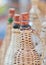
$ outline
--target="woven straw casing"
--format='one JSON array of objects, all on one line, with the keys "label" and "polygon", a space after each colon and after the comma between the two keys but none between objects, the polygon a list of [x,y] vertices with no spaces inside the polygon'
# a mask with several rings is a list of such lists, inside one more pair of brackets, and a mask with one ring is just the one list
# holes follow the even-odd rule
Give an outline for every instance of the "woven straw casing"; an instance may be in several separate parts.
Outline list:
[{"label": "woven straw casing", "polygon": [[12,65],[41,65],[41,61],[39,56],[37,52],[35,51],[34,46],[32,42],[31,36],[32,34],[31,29],[29,30],[20,30],[20,49],[15,53],[14,58],[14,64]]}]

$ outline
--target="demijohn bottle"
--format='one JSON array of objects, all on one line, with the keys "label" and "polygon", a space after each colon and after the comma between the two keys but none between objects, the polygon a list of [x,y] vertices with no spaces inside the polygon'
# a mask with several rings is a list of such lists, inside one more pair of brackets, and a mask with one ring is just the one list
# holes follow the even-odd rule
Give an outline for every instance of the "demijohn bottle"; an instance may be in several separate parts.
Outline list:
[{"label": "demijohn bottle", "polygon": [[14,54],[20,47],[20,28],[19,30],[20,26],[20,15],[19,14],[15,14],[14,17],[14,21],[13,26],[11,32],[12,33],[11,38],[10,44],[7,51],[5,58],[4,65],[13,65],[13,58]]},{"label": "demijohn bottle", "polygon": [[[14,55],[13,65],[41,65],[41,61],[39,56],[37,52],[34,48],[33,42],[31,37],[32,33],[32,30],[28,23],[30,22],[26,19],[28,18],[27,13],[23,13],[25,14],[21,14],[22,19],[21,17],[22,20],[21,21],[20,34],[20,48],[19,49]],[[25,15],[26,15],[26,16],[25,17]]]},{"label": "demijohn bottle", "polygon": [[[6,58],[5,58],[5,64],[4,65],[41,65],[41,60],[39,55],[35,49],[35,47],[32,40],[32,37],[31,37],[33,32],[32,32],[32,30],[29,24],[29,18],[28,18],[29,17],[29,14],[28,13],[25,13],[25,12],[20,15],[21,18],[20,28],[18,29],[18,28],[16,28],[16,26],[15,27],[13,26],[13,29],[12,29],[12,39],[11,40],[10,46],[9,46],[8,51],[7,51]],[[16,18],[16,17],[15,17]],[[16,20],[16,19],[15,20]],[[18,21],[17,21],[18,22]],[[16,23],[16,22],[15,23]],[[18,27],[18,26],[17,26]],[[19,47],[19,48],[18,48]]]},{"label": "demijohn bottle", "polygon": [[[6,45],[6,48],[5,49],[7,50],[8,47],[11,39],[11,33],[13,20],[13,17],[15,13],[15,9],[14,8],[10,8],[8,12],[8,19],[7,30],[6,36],[4,42],[5,44],[6,42],[8,43],[4,45]],[[5,51],[5,52],[6,52],[7,51]]]},{"label": "demijohn bottle", "polygon": [[6,32],[7,30],[6,35],[6,36],[3,43],[5,44],[4,50],[5,49],[4,53],[5,55],[8,48],[11,38],[11,33],[13,20],[13,17],[15,13],[15,9],[14,8],[10,8],[8,11],[8,17],[7,28]]}]

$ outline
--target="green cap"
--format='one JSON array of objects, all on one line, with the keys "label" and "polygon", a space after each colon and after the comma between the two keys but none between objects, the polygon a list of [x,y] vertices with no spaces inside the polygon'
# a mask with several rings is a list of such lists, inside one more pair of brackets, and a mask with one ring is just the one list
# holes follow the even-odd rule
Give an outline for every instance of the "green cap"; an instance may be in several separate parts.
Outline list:
[{"label": "green cap", "polygon": [[9,25],[10,24],[13,22],[13,18],[9,18],[8,21]]}]

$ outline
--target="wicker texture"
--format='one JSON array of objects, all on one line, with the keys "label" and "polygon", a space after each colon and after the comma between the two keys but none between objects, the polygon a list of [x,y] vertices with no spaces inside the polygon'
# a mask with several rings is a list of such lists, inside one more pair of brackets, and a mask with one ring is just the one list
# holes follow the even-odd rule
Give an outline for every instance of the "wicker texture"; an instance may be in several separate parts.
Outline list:
[{"label": "wicker texture", "polygon": [[20,40],[20,49],[15,53],[14,58],[14,65],[41,65],[40,57],[39,56],[37,52],[35,51],[34,46],[32,42],[31,36],[32,34],[31,28],[30,30],[20,30],[20,37],[21,35]]}]

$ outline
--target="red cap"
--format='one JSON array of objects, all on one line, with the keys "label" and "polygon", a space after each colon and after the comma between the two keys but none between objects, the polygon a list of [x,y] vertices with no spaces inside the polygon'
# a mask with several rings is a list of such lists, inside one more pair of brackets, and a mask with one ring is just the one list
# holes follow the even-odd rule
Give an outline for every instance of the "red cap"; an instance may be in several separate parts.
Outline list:
[{"label": "red cap", "polygon": [[21,16],[22,20],[26,21],[27,20],[28,22],[29,18],[29,13],[27,12],[25,12],[21,14]]},{"label": "red cap", "polygon": [[28,23],[29,17],[29,13],[27,12],[25,12],[21,14],[21,18],[22,20],[21,25],[27,25]]},{"label": "red cap", "polygon": [[14,8],[10,8],[9,11],[9,15],[10,13],[13,17],[15,13],[15,9]]},{"label": "red cap", "polygon": [[15,14],[14,16],[14,20],[16,24],[20,24],[20,15],[19,14]]}]

